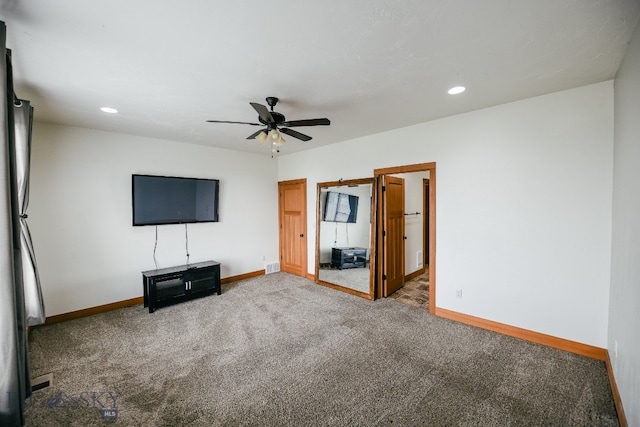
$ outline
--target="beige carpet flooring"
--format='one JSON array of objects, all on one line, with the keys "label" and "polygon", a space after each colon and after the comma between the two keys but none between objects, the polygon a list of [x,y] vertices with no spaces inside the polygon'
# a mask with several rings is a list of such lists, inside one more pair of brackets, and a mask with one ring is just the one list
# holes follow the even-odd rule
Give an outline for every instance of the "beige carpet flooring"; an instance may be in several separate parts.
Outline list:
[{"label": "beige carpet flooring", "polygon": [[436,317],[422,309],[387,299],[371,301],[331,289],[283,272],[223,285],[223,293],[160,309],[151,315],[141,305],[33,329],[28,343],[33,377],[53,372],[55,385],[36,392],[26,407],[26,426],[36,426],[326,426],[618,426],[605,363]]}]

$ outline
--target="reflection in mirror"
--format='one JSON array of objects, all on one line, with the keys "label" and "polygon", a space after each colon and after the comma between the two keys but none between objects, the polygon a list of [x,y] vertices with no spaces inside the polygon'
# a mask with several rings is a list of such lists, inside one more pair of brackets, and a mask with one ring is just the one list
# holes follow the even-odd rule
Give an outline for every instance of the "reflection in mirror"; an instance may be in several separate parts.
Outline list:
[{"label": "reflection in mirror", "polygon": [[371,268],[372,226],[374,225],[372,212],[373,194],[373,178],[352,180],[318,184],[317,228],[316,245],[316,282],[373,300],[373,290]]}]

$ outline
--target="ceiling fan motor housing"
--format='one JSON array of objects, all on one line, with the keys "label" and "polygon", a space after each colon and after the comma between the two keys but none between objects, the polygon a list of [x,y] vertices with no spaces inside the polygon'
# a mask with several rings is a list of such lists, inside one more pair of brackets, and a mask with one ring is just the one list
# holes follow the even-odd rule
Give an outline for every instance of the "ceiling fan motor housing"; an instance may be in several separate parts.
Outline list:
[{"label": "ceiling fan motor housing", "polygon": [[277,112],[271,111],[270,113],[274,121],[274,123],[270,123],[265,120],[261,117],[258,117],[259,122],[268,126],[278,125],[282,124],[285,120],[285,116],[282,114]]},{"label": "ceiling fan motor housing", "polygon": [[285,121],[285,117],[283,114],[275,112],[274,109],[275,105],[278,103],[279,99],[271,96],[264,98],[271,109],[270,113],[274,121],[275,122],[269,122],[260,117],[259,118],[260,123],[267,125],[267,130],[277,129],[277,126],[281,124]]}]

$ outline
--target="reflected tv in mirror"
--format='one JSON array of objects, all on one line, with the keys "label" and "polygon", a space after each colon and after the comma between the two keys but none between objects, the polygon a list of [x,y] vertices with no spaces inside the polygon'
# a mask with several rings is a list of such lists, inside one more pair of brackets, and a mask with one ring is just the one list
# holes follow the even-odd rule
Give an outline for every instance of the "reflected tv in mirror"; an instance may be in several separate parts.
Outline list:
[{"label": "reflected tv in mirror", "polygon": [[358,202],[358,196],[341,193],[337,192],[329,191],[326,194],[325,206],[323,218],[323,221],[332,222],[355,223],[357,218]]},{"label": "reflected tv in mirror", "polygon": [[218,222],[218,211],[219,179],[209,179],[132,174],[132,210],[133,226],[174,224],[208,222]]}]

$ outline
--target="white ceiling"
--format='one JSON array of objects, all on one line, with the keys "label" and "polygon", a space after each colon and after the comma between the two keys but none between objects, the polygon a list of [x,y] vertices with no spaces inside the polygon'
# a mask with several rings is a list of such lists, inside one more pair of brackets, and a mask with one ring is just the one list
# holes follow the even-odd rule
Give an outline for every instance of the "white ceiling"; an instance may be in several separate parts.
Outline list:
[{"label": "white ceiling", "polygon": [[[330,127],[294,128],[313,137],[308,143],[287,136],[281,153],[289,153],[499,104],[614,78],[640,15],[640,3],[636,0],[253,0],[238,1],[176,0],[0,0],[0,18],[7,24],[7,46],[13,50],[14,84],[19,97],[33,101],[36,120],[268,154],[270,148],[245,138],[259,128],[247,125],[206,123],[207,119],[257,122],[257,114],[248,102],[264,103],[267,95],[282,99],[275,109],[289,120],[328,117],[332,122]],[[453,85],[465,85],[468,91],[454,97],[446,93]],[[119,109],[117,116],[100,112],[102,105]]]}]

